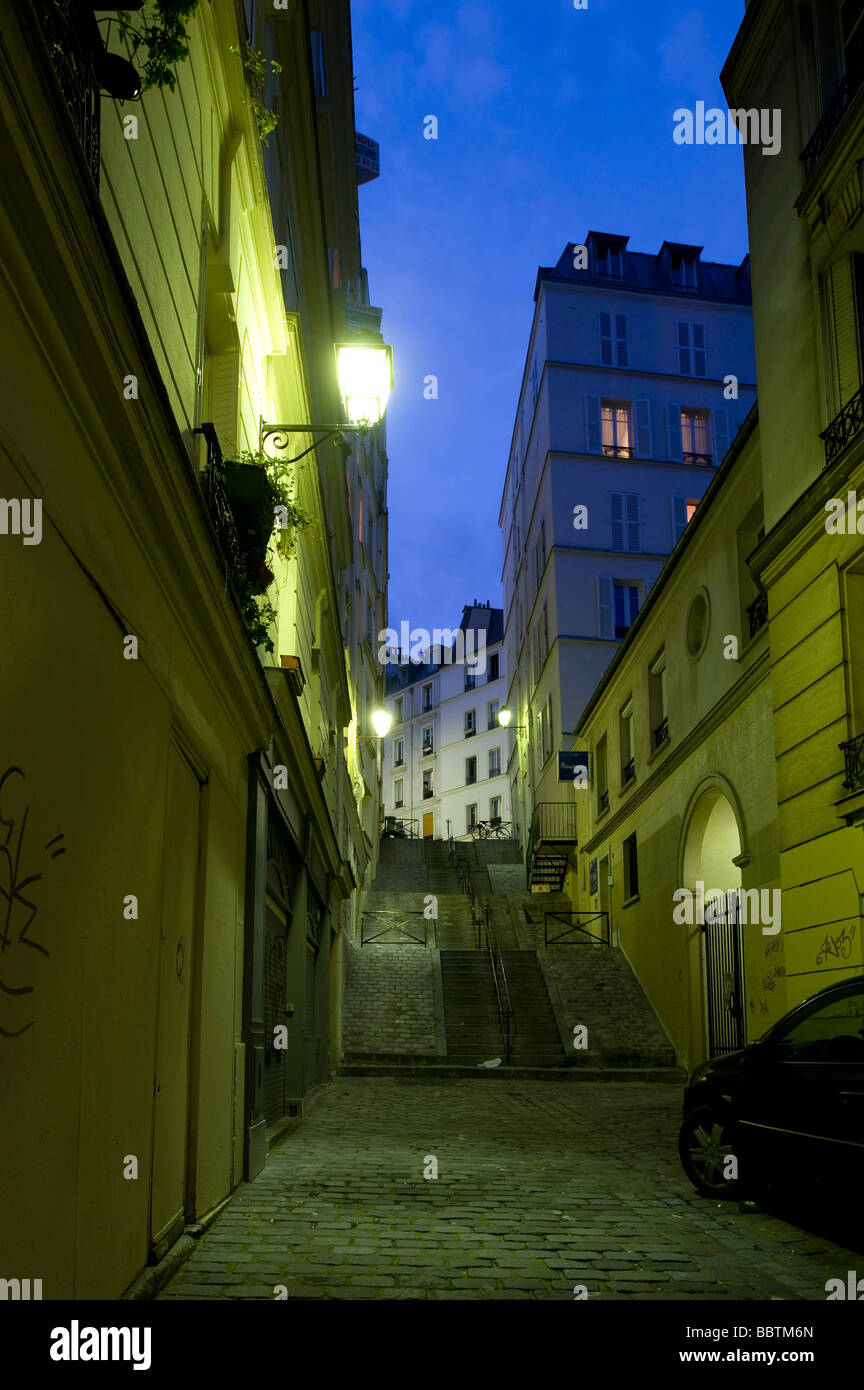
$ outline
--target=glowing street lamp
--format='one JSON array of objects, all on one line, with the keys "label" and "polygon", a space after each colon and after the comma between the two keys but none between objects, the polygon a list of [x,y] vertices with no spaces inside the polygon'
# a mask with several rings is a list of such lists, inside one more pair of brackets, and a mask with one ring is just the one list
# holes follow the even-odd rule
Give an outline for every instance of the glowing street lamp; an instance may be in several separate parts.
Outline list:
[{"label": "glowing street lamp", "polygon": [[512,711],[506,708],[499,711],[497,717],[499,724],[505,729],[510,726],[512,719]]},{"label": "glowing street lamp", "polygon": [[392,715],[384,709],[373,712],[372,717],[372,724],[378,738],[380,739],[386,736],[392,724]]},{"label": "glowing street lamp", "polygon": [[336,346],[337,366],[341,395],[346,418],[351,426],[356,428],[375,424],[383,418],[393,381],[392,352],[389,346],[376,343],[340,344]]}]

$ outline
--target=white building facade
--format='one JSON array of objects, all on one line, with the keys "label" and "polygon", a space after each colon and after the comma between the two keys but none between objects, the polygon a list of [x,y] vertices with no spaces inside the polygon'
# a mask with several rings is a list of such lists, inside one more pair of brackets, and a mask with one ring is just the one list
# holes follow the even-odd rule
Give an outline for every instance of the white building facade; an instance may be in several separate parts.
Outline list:
[{"label": "white building facade", "polygon": [[452,649],[446,647],[435,662],[412,662],[403,648],[404,664],[393,660],[387,667],[385,706],[393,720],[383,744],[382,798],[384,815],[403,823],[406,833],[429,838],[464,837],[481,822],[505,829],[512,826],[507,769],[514,735],[499,724],[497,714],[504,704],[508,684],[504,664],[502,609],[473,605],[465,608],[460,629],[466,636],[464,648],[475,657],[461,664],[446,659]]},{"label": "white building facade", "polygon": [[657,255],[628,251],[628,238],[591,232],[583,246],[567,245],[556,268],[538,271],[535,311],[499,517],[503,537],[504,641],[508,679],[506,699],[520,732],[509,770],[511,802],[526,845],[536,805],[575,800],[573,785],[558,781],[558,758],[595,688],[754,401],[755,371],[748,259],[738,267],[701,261],[700,247],[664,243]]}]

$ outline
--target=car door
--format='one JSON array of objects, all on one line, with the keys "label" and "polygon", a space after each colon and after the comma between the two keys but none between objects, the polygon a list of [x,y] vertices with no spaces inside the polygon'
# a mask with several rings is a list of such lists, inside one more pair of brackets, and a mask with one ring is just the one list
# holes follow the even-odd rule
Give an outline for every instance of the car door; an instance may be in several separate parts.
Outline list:
[{"label": "car door", "polygon": [[839,1194],[842,1187],[858,1192],[864,1156],[864,981],[857,980],[825,997],[821,995],[795,1011],[756,1046],[743,1076],[737,1107],[744,1151],[758,1156],[758,1167],[769,1180],[797,1188],[829,1185]]}]

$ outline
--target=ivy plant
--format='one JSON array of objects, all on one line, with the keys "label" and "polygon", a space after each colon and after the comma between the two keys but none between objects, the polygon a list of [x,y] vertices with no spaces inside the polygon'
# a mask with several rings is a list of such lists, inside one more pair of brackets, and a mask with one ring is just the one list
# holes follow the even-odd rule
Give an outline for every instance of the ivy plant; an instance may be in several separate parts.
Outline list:
[{"label": "ivy plant", "polygon": [[243,450],[234,455],[233,462],[241,465],[262,467],[267,477],[269,486],[268,505],[273,508],[274,514],[279,509],[277,520],[275,546],[282,558],[288,560],[293,556],[298,534],[316,524],[316,518],[302,507],[296,497],[296,479],[294,470],[290,464],[278,458],[274,458],[261,451]]},{"label": "ivy plant", "polygon": [[136,62],[141,74],[143,91],[153,87],[175,89],[176,66],[188,58],[188,33],[186,27],[198,8],[199,0],[149,0],[143,9],[137,12],[119,11],[117,17],[121,34],[130,41],[133,61],[141,48],[147,51],[142,63]]},{"label": "ivy plant", "polygon": [[270,625],[275,621],[277,615],[274,607],[269,599],[260,599],[256,592],[248,575],[244,569],[238,569],[233,575],[235,586],[237,590],[243,617],[249,636],[255,646],[260,646],[270,653],[274,652],[274,644],[269,634]]},{"label": "ivy plant", "polygon": [[231,45],[229,51],[240,58],[243,63],[251,95],[249,105],[255,121],[259,139],[265,148],[269,148],[267,136],[274,130],[278,122],[278,117],[275,112],[268,108],[263,99],[268,72],[268,67],[274,75],[280,74],[282,70],[280,63],[272,59],[268,60],[258,51],[247,47],[243,55],[238,45]]}]

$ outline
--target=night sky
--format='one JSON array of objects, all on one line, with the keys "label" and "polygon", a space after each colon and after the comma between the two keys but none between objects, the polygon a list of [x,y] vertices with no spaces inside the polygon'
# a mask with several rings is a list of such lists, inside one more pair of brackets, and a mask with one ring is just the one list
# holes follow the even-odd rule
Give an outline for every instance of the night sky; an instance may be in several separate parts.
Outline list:
[{"label": "night sky", "polygon": [[[674,109],[698,102],[727,109],[718,77],[744,13],[744,1],[588,0],[588,10],[574,10],[572,0],[443,0],[352,0],[357,129],[381,143],[381,177],[360,189],[361,234],[372,302],[384,308],[383,333],[394,349],[396,387],[388,413],[390,540],[390,626],[452,626],[467,601],[501,603],[502,553],[498,514],[533,310],[537,266],[555,264],[568,241],[582,242],[590,229],[630,235],[630,250],[656,252],[664,239],[704,245],[703,259],[739,263],[747,251],[742,150],[726,146],[678,146],[672,140]],[[424,377],[437,375],[439,399],[424,400]],[[438,117],[438,141],[424,139],[424,117]]]}]

